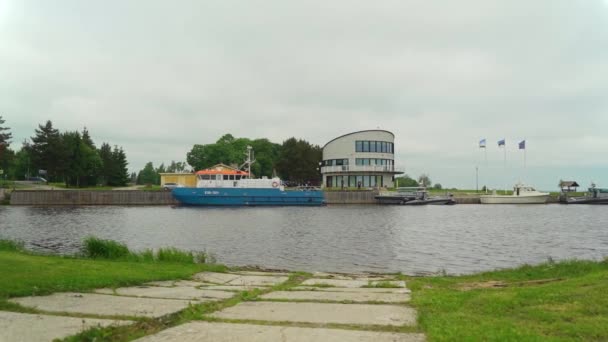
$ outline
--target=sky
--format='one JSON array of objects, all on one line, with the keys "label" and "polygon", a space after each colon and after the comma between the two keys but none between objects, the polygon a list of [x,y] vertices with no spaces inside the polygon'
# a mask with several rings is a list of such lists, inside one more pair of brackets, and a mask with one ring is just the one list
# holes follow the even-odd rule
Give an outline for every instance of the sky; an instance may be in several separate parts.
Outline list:
[{"label": "sky", "polygon": [[[408,0],[364,1],[353,0],[319,1],[208,1],[60,0],[54,1],[0,0],[0,112],[13,134],[13,149],[32,136],[36,126],[50,119],[59,130],[82,130],[86,125],[97,145],[105,141],[125,147],[131,172],[141,169],[148,160],[156,164],[183,161],[194,144],[213,143],[226,132],[238,137],[263,138],[279,143],[293,136],[321,145],[342,134],[367,129],[385,129],[395,133],[396,165],[413,177],[425,173],[445,187],[476,188],[476,166],[479,187],[504,188],[519,180],[545,190],[556,190],[559,179],[576,180],[585,187],[593,181],[608,188],[608,0],[412,1]],[[527,140],[526,167],[516,142]],[[497,140],[506,139],[506,164],[504,150],[497,147]],[[487,138],[487,150],[479,149],[478,141]]]}]

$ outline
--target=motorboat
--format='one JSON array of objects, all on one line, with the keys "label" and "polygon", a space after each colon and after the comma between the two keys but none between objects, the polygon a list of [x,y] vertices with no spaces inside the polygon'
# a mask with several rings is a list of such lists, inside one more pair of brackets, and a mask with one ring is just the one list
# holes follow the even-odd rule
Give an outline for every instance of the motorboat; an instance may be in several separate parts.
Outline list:
[{"label": "motorboat", "polygon": [[512,195],[498,195],[495,189],[492,194],[480,196],[480,202],[483,204],[542,204],[546,203],[550,194],[545,192],[541,192],[530,186],[519,183],[514,186]]},{"label": "motorboat", "polygon": [[588,192],[584,196],[564,198],[566,199],[561,202],[563,203],[570,204],[608,204],[608,188],[597,188],[595,184],[592,183],[590,188],[588,188]]},{"label": "motorboat", "polygon": [[379,204],[389,204],[412,205],[451,205],[456,203],[451,194],[444,196],[429,196],[426,187],[420,186],[418,187],[401,187],[396,189],[396,191],[386,192],[381,193],[375,197],[375,198]]}]

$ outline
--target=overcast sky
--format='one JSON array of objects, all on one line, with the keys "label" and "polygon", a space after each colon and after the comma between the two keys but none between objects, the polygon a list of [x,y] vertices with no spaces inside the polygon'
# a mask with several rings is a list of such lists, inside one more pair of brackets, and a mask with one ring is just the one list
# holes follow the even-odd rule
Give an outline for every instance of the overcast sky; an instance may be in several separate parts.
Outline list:
[{"label": "overcast sky", "polygon": [[[49,119],[61,130],[89,129],[97,144],[105,141],[125,147],[132,171],[139,170],[145,164],[184,160],[193,144],[212,143],[224,133],[253,138],[266,137],[278,143],[294,135],[321,146],[336,136],[359,130],[381,128],[396,133],[396,163],[412,175],[428,172],[432,180],[447,186],[475,188],[475,165],[480,165],[479,183],[501,188],[520,179],[543,189],[554,190],[559,179],[574,179],[586,187],[592,180],[608,188],[608,0],[412,1],[162,1],[0,0],[0,112],[14,133],[13,149],[32,134],[37,125]],[[501,138],[507,139],[507,171],[503,165],[503,152],[495,144]],[[527,139],[527,169],[523,170],[523,155],[515,143]],[[487,161],[478,146],[479,139],[488,138]]]}]

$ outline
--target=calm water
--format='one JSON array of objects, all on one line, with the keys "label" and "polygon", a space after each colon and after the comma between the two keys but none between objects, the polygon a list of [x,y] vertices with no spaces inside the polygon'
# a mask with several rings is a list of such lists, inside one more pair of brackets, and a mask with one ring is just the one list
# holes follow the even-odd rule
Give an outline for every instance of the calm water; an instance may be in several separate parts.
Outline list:
[{"label": "calm water", "polygon": [[92,235],[121,241],[135,249],[175,246],[181,249],[204,250],[213,254],[219,262],[231,265],[253,265],[294,270],[356,272],[360,271],[418,273],[445,271],[454,274],[458,274],[546,261],[550,257],[556,259],[573,258],[598,259],[608,256],[608,206],[566,206],[562,205],[508,206],[455,205],[415,207],[385,206],[331,206],[319,208],[233,208],[111,207],[41,208],[0,206],[0,238],[23,240],[30,249],[66,253],[77,252],[84,237]]}]

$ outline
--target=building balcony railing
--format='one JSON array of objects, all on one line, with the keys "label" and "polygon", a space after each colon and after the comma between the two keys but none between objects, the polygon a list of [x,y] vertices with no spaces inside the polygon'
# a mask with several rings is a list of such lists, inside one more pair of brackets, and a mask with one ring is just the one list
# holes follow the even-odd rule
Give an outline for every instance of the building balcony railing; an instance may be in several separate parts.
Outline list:
[{"label": "building balcony railing", "polygon": [[321,167],[321,173],[330,173],[353,172],[403,172],[402,169],[387,165],[343,165],[341,166],[327,166]]}]

